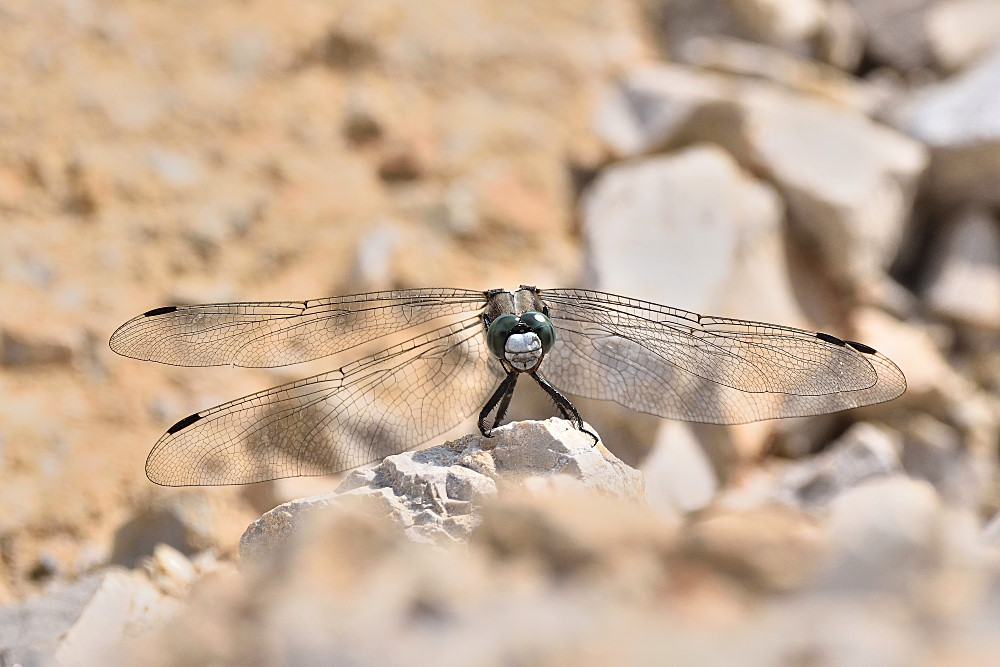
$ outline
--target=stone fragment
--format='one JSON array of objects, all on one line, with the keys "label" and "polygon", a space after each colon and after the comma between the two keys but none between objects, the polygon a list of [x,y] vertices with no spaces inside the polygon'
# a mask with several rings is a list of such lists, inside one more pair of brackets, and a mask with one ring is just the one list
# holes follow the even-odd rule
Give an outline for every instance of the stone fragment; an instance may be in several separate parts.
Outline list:
[{"label": "stone fragment", "polygon": [[962,69],[986,55],[1000,43],[1000,4],[994,0],[945,0],[932,6],[927,14],[926,27],[931,51],[939,68],[947,72],[954,72]]},{"label": "stone fragment", "polygon": [[154,549],[152,557],[145,562],[146,571],[164,593],[178,596],[184,592],[195,578],[197,573],[194,565],[185,555],[176,549],[164,543],[159,543]]},{"label": "stone fragment", "polygon": [[819,36],[818,53],[819,59],[845,72],[854,72],[863,59],[867,38],[866,31],[863,21],[849,0],[830,0],[827,5],[827,19]]},{"label": "stone fragment", "polygon": [[131,640],[154,627],[161,626],[178,612],[180,602],[161,594],[145,575],[139,572],[110,568],[64,588],[15,605],[0,608],[0,654],[8,664],[53,664],[64,665],[109,664],[124,641]]},{"label": "stone fragment", "polygon": [[901,459],[904,468],[910,476],[930,482],[935,488],[942,499],[950,505],[977,509],[984,504],[989,495],[989,486],[992,482],[991,469],[996,467],[991,455],[978,456],[963,439],[963,434],[957,429],[926,414],[918,413],[906,419],[903,425],[903,443]]},{"label": "stone fragment", "polygon": [[938,315],[969,324],[1000,331],[1000,220],[983,209],[971,207],[953,217],[938,236],[925,279],[924,293],[927,302]]},{"label": "stone fragment", "polygon": [[731,0],[727,2],[704,2],[700,0],[674,0],[645,3],[650,19],[650,28],[673,60],[694,41],[707,37],[725,37],[757,42],[784,49],[800,57],[822,55],[822,48],[817,48],[829,27],[829,11],[827,3],[817,0]]},{"label": "stone fragment", "polygon": [[629,157],[654,152],[670,143],[694,115],[713,102],[724,102],[733,86],[722,76],[706,74],[692,68],[674,65],[647,65],[634,69],[612,89],[598,107],[593,120],[594,128],[603,141],[620,157]]},{"label": "stone fragment", "polygon": [[646,482],[646,497],[648,505],[655,511],[663,512],[670,516],[679,513],[686,513],[702,509],[710,503],[719,489],[719,483],[714,466],[688,424],[669,420],[660,428],[652,449],[640,467]]},{"label": "stone fragment", "polygon": [[991,207],[1000,203],[1000,47],[974,66],[940,83],[917,90],[887,113],[887,120],[905,133],[927,145],[931,150],[931,163],[928,173],[928,193],[942,203],[981,203]]},{"label": "stone fragment", "polygon": [[639,501],[645,496],[641,473],[625,465],[592,438],[564,420],[554,418],[541,422],[515,422],[494,430],[490,439],[475,434],[436,447],[387,457],[380,465],[350,474],[335,492],[287,503],[268,512],[248,527],[240,542],[240,557],[252,561],[286,542],[299,528],[307,516],[318,508],[344,504],[361,505],[391,518],[411,540],[446,543],[464,540],[481,519],[479,510],[485,501],[507,487],[530,493],[581,486],[598,493]]},{"label": "stone fragment", "polygon": [[720,72],[745,78],[742,88],[753,88],[752,80],[768,81],[796,93],[820,98],[835,104],[871,114],[885,102],[886,93],[877,86],[850,76],[836,67],[820,62],[799,58],[777,47],[723,37],[704,37],[688,43],[682,53],[684,63],[713,72]]},{"label": "stone fragment", "polygon": [[133,568],[144,557],[154,555],[157,544],[165,544],[185,555],[190,555],[218,545],[214,528],[213,511],[203,492],[197,491],[167,497],[140,511],[119,528],[115,536],[111,562]]},{"label": "stone fragment", "polygon": [[875,61],[905,72],[928,66],[932,61],[926,25],[927,15],[937,0],[849,0],[865,25],[868,38],[867,47]]},{"label": "stone fragment", "polygon": [[56,366],[67,366],[72,362],[74,355],[73,347],[67,343],[51,340],[41,339],[6,329],[0,329],[0,367],[13,368],[51,365]]},{"label": "stone fragment", "polygon": [[831,445],[827,451],[791,465],[782,476],[778,483],[777,494],[779,499],[809,510],[825,509],[847,490],[873,479],[895,474],[902,472],[899,457],[903,442],[898,434],[869,423],[862,422],[854,425]]},{"label": "stone fragment", "polygon": [[[927,164],[927,153],[921,145],[855,111],[817,100],[760,90],[741,101],[740,136],[736,145],[727,145],[741,165],[754,165],[782,194],[788,208],[789,222],[798,236],[814,244],[823,260],[827,272],[841,283],[855,287],[879,280],[899,251],[920,177]],[[700,132],[707,140],[715,131],[707,123]]]},{"label": "stone fragment", "polygon": [[935,560],[941,545],[945,515],[933,487],[926,482],[909,479],[903,476],[891,476],[855,487],[838,497],[831,506],[828,524],[831,550],[828,563],[819,581],[823,587],[840,593],[859,590],[903,592],[918,589]]},{"label": "stone fragment", "polygon": [[626,78],[598,115],[597,130],[618,153],[631,154],[703,141],[719,144],[728,150],[739,164],[770,181],[784,198],[793,230],[816,247],[828,273],[845,285],[855,287],[878,281],[900,250],[915,191],[929,159],[922,145],[868,118],[864,113],[815,98],[791,94],[772,86],[739,84],[674,66],[642,68]]},{"label": "stone fragment", "polygon": [[821,558],[827,547],[823,529],[811,518],[795,509],[773,505],[743,511],[711,510],[699,516],[682,535],[685,551],[708,561],[753,585],[769,590],[787,591],[796,589],[808,583],[820,568]]},{"label": "stone fragment", "polygon": [[782,241],[782,206],[774,191],[742,170],[725,151],[711,145],[700,145],[669,155],[616,165],[604,170],[583,196],[583,232],[588,248],[589,283],[598,288],[706,314],[723,314],[788,323],[802,322],[788,279]]}]

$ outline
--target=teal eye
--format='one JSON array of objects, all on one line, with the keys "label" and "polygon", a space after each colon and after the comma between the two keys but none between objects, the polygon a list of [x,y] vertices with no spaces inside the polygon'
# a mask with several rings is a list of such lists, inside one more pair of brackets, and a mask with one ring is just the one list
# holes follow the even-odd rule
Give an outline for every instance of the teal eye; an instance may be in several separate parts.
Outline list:
[{"label": "teal eye", "polygon": [[518,318],[515,315],[507,313],[500,316],[490,323],[487,334],[487,341],[490,351],[498,358],[502,360],[505,359],[505,347],[507,339],[519,322]]},{"label": "teal eye", "polygon": [[520,320],[528,326],[530,331],[536,334],[540,339],[543,353],[547,353],[552,347],[555,341],[555,331],[550,319],[545,315],[536,311],[529,311],[522,314]]}]

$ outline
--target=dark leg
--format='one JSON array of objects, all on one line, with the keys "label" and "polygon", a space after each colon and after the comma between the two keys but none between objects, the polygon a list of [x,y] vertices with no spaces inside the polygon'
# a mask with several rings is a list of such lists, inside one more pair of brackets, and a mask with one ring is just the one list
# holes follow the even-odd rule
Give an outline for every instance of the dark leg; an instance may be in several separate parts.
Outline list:
[{"label": "dark leg", "polygon": [[498,405],[493,425],[491,431],[500,426],[500,423],[504,417],[511,401],[516,383],[517,374],[513,373],[514,380],[510,385],[507,391],[503,396]]},{"label": "dark leg", "polygon": [[490,431],[493,429],[487,430],[486,423],[490,413],[499,403],[498,413],[498,417],[494,425],[494,429],[509,405],[515,384],[516,384],[518,372],[510,371],[506,377],[501,383],[480,412],[478,424],[480,432],[486,437],[490,437]]},{"label": "dark leg", "polygon": [[599,439],[596,434],[586,429],[579,413],[572,403],[546,380],[536,372],[530,372],[529,375],[549,394],[564,417],[569,421],[575,421],[578,429],[592,437],[596,445]]}]

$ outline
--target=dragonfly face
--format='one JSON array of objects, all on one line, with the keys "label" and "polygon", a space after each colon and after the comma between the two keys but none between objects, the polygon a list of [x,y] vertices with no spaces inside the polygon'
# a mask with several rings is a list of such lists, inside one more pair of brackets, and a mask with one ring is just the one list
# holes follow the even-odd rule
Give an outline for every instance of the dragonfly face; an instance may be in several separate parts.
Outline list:
[{"label": "dragonfly face", "polygon": [[585,429],[578,411],[562,392],[616,402],[628,408],[673,419],[723,424],[826,413],[890,400],[905,391],[905,379],[893,362],[867,345],[790,327],[702,315],[626,297],[582,289],[541,290],[524,286],[514,291],[435,288],[388,291],[304,301],[230,303],[156,308],[134,318],[115,331],[109,345],[118,354],[172,365],[274,367],[320,358],[396,333],[412,332],[410,339],[328,372],[253,394],[186,417],[173,425],[151,450],[145,470],[152,481],[167,485],[239,484],[298,475],[327,474],[369,463],[427,442],[479,410],[479,428],[486,435],[503,420],[519,376],[527,375],[548,393],[560,414]]},{"label": "dragonfly face", "polygon": [[508,362],[517,372],[529,372],[538,369],[544,354],[551,349],[555,341],[555,331],[550,319],[542,313],[529,311],[519,316],[512,314],[503,314],[487,325],[487,340],[491,351],[498,359]]}]

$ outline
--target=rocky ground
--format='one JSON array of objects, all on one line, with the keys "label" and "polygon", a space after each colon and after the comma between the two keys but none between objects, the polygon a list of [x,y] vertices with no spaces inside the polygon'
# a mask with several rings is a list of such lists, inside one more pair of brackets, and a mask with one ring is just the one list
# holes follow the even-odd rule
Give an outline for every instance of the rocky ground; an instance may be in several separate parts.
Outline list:
[{"label": "rocky ground", "polygon": [[[1000,519],[1000,75],[1000,11],[992,0],[569,0],[543,3],[430,0],[174,3],[0,1],[0,603],[0,664],[397,662],[422,655],[441,663],[949,664],[995,664],[1000,654]],[[559,421],[510,427],[494,448],[473,437],[347,476],[206,489],[161,489],[145,480],[142,461],[161,432],[184,415],[259,389],[328,369],[338,360],[270,371],[174,368],[115,357],[106,346],[111,331],[134,314],[168,303],[309,298],[371,289],[446,285],[479,287],[590,286],[705,313],[797,325],[864,342],[893,358],[907,376],[908,392],[891,403],[829,416],[725,427],[671,423],[589,400],[576,403],[604,441],[573,444]],[[527,391],[512,408],[513,417],[549,417],[552,407]],[[452,436],[475,432],[467,421]]]}]

